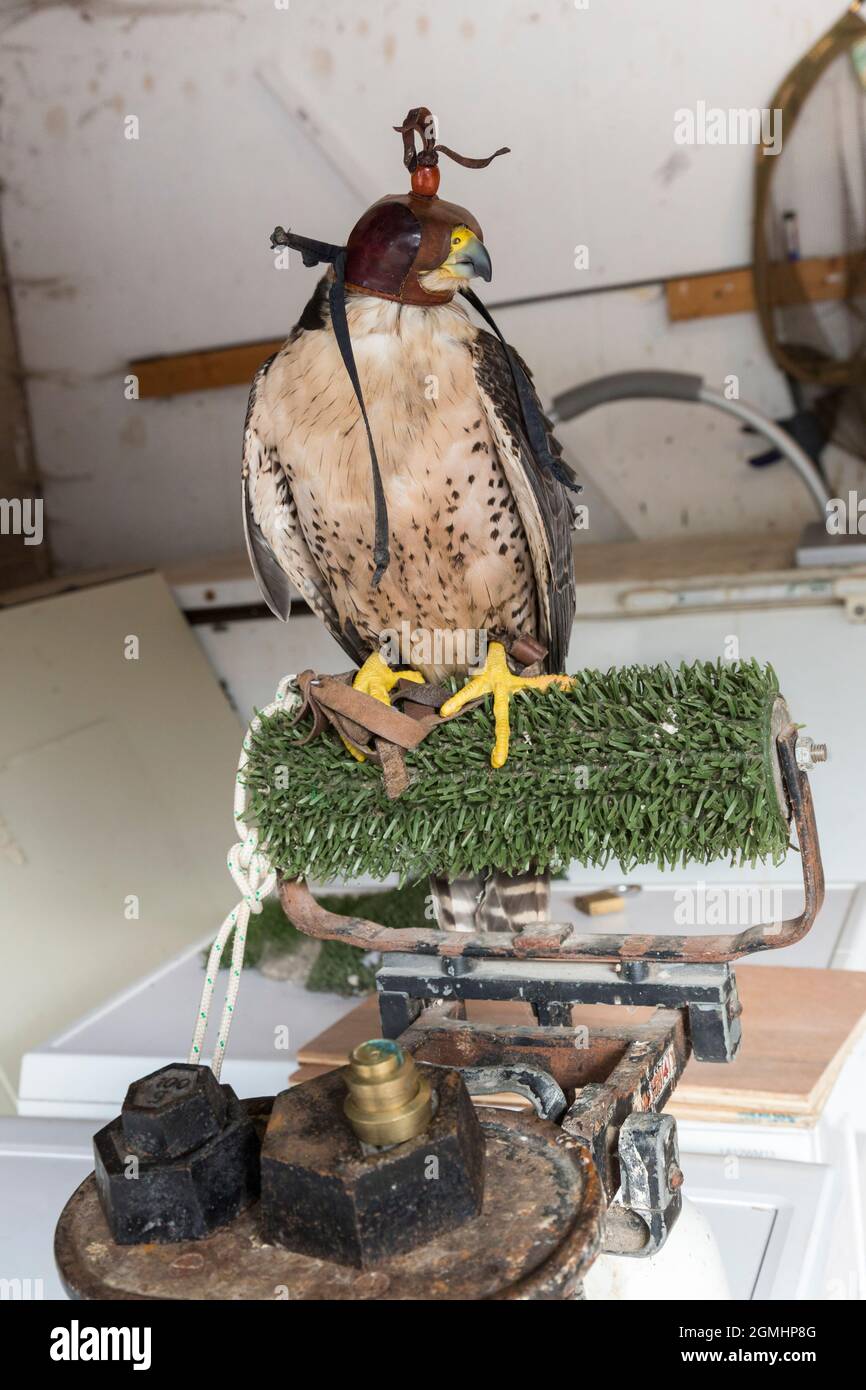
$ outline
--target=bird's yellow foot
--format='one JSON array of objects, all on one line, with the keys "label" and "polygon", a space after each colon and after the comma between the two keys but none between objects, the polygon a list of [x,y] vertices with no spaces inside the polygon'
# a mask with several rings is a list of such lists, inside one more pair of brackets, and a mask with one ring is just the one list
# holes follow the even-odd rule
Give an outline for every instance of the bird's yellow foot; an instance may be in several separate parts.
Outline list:
[{"label": "bird's yellow foot", "polygon": [[509,704],[511,696],[519,690],[528,689],[546,690],[553,684],[566,689],[572,680],[566,675],[546,675],[534,677],[516,677],[508,668],[505,649],[501,643],[493,642],[489,646],[483,671],[469,679],[464,687],[441,706],[439,714],[446,719],[454,715],[469,702],[492,693],[495,728],[495,742],[491,757],[491,765],[496,768],[502,767],[507,759],[509,750],[510,728]]},{"label": "bird's yellow foot", "polygon": [[[402,679],[417,683],[424,683],[424,677],[417,672],[410,670],[392,670],[375,651],[364,663],[357,673],[353,681],[353,688],[385,704],[390,705],[389,691]],[[346,749],[359,761],[366,761],[365,754],[355,747],[347,740],[343,739]]]}]

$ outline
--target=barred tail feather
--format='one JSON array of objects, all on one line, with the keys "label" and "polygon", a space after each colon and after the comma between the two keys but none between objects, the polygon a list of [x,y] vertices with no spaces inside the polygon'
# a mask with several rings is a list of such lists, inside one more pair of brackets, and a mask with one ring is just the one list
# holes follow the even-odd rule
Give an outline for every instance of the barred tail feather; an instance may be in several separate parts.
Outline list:
[{"label": "barred tail feather", "polygon": [[489,879],[485,896],[479,911],[479,925],[482,930],[518,932],[527,927],[539,925],[549,920],[550,890],[550,875],[529,872],[513,876],[495,870]]},{"label": "barred tail feather", "polygon": [[479,905],[484,893],[485,881],[483,874],[449,879],[444,876],[430,876],[430,884],[438,926],[444,930],[473,932],[478,929],[477,916]]},{"label": "barred tail feather", "polygon": [[430,882],[438,925],[444,930],[497,932],[502,931],[516,932],[549,920],[550,882],[548,874],[528,873],[513,876],[494,870],[489,876],[477,875],[449,879],[443,876],[431,877]]}]

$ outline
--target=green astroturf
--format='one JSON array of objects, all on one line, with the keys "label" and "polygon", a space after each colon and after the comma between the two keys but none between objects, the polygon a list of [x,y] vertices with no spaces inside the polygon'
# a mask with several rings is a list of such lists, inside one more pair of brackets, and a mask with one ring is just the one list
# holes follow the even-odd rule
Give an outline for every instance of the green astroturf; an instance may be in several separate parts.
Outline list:
[{"label": "green astroturf", "polygon": [[779,682],[772,667],[752,662],[628,667],[577,672],[569,689],[521,693],[511,701],[511,751],[504,769],[489,767],[493,738],[492,701],[441,726],[405,758],[412,783],[396,801],[387,801],[378,765],[355,762],[332,731],[302,747],[298,741],[309,729],[307,717],[292,728],[289,713],[276,712],[253,734],[245,776],[248,798],[247,821],[258,825],[266,850],[281,874],[325,881],[397,873],[403,882],[414,882],[432,872],[457,875],[494,867],[514,874],[529,867],[559,869],[573,861],[602,868],[615,857],[626,870],[651,862],[665,868],[688,863],[781,861],[788,847],[787,825],[775,797],[770,749],[770,717]]}]

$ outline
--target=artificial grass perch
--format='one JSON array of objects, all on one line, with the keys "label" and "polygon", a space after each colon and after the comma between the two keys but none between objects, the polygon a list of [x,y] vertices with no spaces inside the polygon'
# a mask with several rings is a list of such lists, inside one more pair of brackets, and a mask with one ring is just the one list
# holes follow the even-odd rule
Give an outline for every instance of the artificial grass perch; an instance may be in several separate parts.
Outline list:
[{"label": "artificial grass perch", "polygon": [[625,870],[650,862],[664,869],[687,863],[782,861],[789,846],[787,822],[775,792],[770,719],[779,684],[772,668],[754,662],[718,662],[579,671],[567,687],[519,694],[513,699],[511,752],[505,767],[490,768],[490,701],[437,727],[405,758],[411,784],[396,801],[386,799],[379,767],[355,762],[331,732],[302,746],[307,720],[293,726],[290,713],[276,712],[253,734],[245,773],[249,818],[256,823],[269,858],[282,875],[326,881],[397,873],[404,883],[443,873],[453,877],[498,869],[510,875],[561,868],[572,861],[602,867],[616,858]]}]

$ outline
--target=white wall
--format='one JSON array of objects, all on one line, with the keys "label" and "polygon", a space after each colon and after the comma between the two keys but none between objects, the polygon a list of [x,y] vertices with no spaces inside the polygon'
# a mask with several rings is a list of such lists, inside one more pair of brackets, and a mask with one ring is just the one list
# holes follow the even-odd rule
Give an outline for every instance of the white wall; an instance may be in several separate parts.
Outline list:
[{"label": "white wall", "polygon": [[[591,0],[584,11],[568,0],[327,1],[238,0],[226,5],[92,0],[87,21],[67,6],[2,21],[3,222],[54,550],[63,568],[119,563],[168,563],[241,545],[237,477],[244,388],[153,402],[124,401],[123,365],[133,357],[280,335],[290,327],[312,286],[314,271],[275,272],[267,239],[278,222],[326,239],[341,240],[367,202],[406,183],[393,125],[411,105],[426,103],[440,116],[442,140],[469,154],[485,154],[505,142],[514,153],[480,173],[443,163],[443,195],[470,205],[484,226],[496,270],[488,299],[725,267],[748,260],[753,150],[742,146],[677,147],[672,113],[683,105],[762,106],[787,68],[839,13],[841,0],[664,0]],[[564,432],[565,439],[638,536],[792,527],[810,514],[802,488],[784,469],[757,475],[743,463],[749,447],[732,424],[698,408],[632,404],[599,412]],[[679,366],[717,380],[736,372],[743,396],[778,414],[788,409],[784,384],[769,363],[751,315],[669,328],[658,288],[502,312],[501,323],[529,360],[547,394],[602,372],[637,366]],[[282,102],[300,104],[328,129],[326,160]],[[572,248],[582,242],[590,249],[590,270],[575,271]],[[139,116],[141,139],[125,140],[122,120]],[[604,522],[592,534],[598,540],[617,530]]]}]

